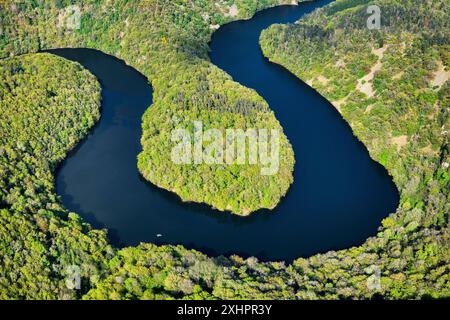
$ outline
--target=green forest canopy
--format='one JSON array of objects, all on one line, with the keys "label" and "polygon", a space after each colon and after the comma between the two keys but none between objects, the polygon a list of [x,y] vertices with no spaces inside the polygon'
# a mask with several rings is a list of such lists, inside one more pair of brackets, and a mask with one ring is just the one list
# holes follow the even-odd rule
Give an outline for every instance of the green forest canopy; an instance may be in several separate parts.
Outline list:
[{"label": "green forest canopy", "polygon": [[[255,92],[232,81],[231,77],[210,63],[207,57],[209,40],[216,26],[235,19],[248,17],[258,9],[289,1],[283,0],[256,1],[250,0],[212,2],[203,0],[189,1],[184,0],[172,1],[91,1],[25,2],[3,6],[8,10],[3,11],[4,33],[0,40],[0,57],[57,47],[85,47],[97,49],[122,59],[145,75],[151,82],[154,91],[152,108],[148,109],[143,118],[142,152],[139,156],[138,167],[143,176],[157,186],[175,192],[185,201],[204,202],[220,210],[226,210],[241,215],[247,215],[261,208],[274,208],[286,193],[293,181],[294,156],[292,148],[274,114],[263,99]],[[212,171],[210,165],[181,166],[171,162],[171,134],[174,128],[189,128],[193,121],[203,121],[204,129],[215,128],[223,130],[227,128],[241,129],[254,128],[276,129],[281,133],[280,146],[280,168],[277,174],[269,176],[260,176],[261,165],[218,166]],[[65,7],[70,4],[80,7],[81,17],[80,29],[71,30],[64,22],[67,17]]]},{"label": "green forest canopy", "polygon": [[[448,2],[382,0],[385,24],[382,30],[373,32],[364,28],[367,1],[342,0],[314,13],[295,25],[273,27],[263,34],[261,43],[266,55],[306,80],[337,106],[356,134],[367,146],[372,156],[389,169],[401,191],[402,203],[397,213],[384,220],[379,233],[359,247],[298,259],[290,265],[279,262],[260,262],[255,258],[243,259],[237,256],[213,258],[179,246],[157,246],[149,244],[118,250],[109,245],[104,231],[93,230],[76,214],[65,211],[54,192],[53,169],[98,120],[99,87],[94,78],[77,64],[45,54],[14,56],[52,47],[91,47],[118,56],[150,78],[154,89],[154,104],[144,116],[143,152],[139,164],[141,172],[154,183],[183,195],[182,186],[170,185],[158,175],[158,160],[150,151],[152,146],[164,148],[164,139],[155,130],[169,130],[172,125],[164,115],[211,117],[213,123],[238,123],[244,125],[266,122],[276,127],[280,126],[266,104],[255,92],[238,85],[208,61],[206,48],[215,24],[251,16],[256,10],[279,3],[275,1],[218,1],[218,6],[209,1],[82,1],[82,28],[74,32],[54,25],[59,11],[70,3],[63,1],[52,3],[42,1],[7,2],[1,3],[0,57],[7,58],[0,63],[1,102],[0,161],[0,298],[39,298],[132,299],[177,298],[222,299],[371,298],[378,295],[391,298],[450,297],[448,215],[449,209],[448,136],[442,134],[448,126],[448,82],[438,87],[429,84],[440,63],[448,69]],[[292,151],[286,140],[284,173],[269,181],[255,181],[278,197],[258,199],[248,196],[249,202],[231,204],[237,213],[275,204],[291,183]],[[381,60],[382,65],[371,82],[375,94],[369,97],[358,88],[358,82],[377,62],[376,49],[390,44]],[[82,291],[68,290],[65,284],[66,270],[71,265],[82,266]],[[191,200],[207,202],[218,207],[227,205],[218,199],[200,197]],[[380,286],[371,286],[376,268],[381,272]],[[237,3],[238,15],[232,18],[229,9],[233,2]],[[147,172],[148,158],[156,163],[154,173]],[[243,167],[250,180],[253,174]],[[402,42],[410,44],[402,50]],[[434,11],[432,24],[429,13]]]}]

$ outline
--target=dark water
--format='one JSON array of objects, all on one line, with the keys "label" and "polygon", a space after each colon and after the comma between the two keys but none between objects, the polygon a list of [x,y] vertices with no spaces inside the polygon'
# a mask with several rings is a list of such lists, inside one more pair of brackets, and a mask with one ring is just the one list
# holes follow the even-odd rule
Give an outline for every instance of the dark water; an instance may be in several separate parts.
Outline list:
[{"label": "dark water", "polygon": [[287,196],[275,210],[258,212],[245,219],[213,210],[204,205],[181,203],[176,195],[156,188],[143,180],[137,170],[137,156],[140,151],[141,117],[152,101],[151,88],[143,76],[117,59],[89,49],[64,49],[51,51],[56,54],[81,63],[99,79],[103,87],[102,119],[92,133],[64,163],[57,175],[57,190],[67,208],[80,214],[95,226],[108,228],[111,238],[116,245],[135,245],[141,242],[180,244],[212,254],[238,253],[244,256],[255,255],[262,259],[292,260],[297,257],[360,244],[368,237],[375,234],[382,218],[395,210],[398,203],[398,193],[386,171],[370,159],[367,150],[353,135],[349,127],[327,101],[284,69],[266,61],[262,55],[258,43],[260,32],[271,24],[293,22],[312,9],[330,1],[321,1],[293,7],[280,7],[261,12],[250,21],[230,23],[215,33],[211,46],[211,60],[232,75],[236,81],[255,89],[266,99],[282,124],[294,148],[296,156],[295,182]]}]

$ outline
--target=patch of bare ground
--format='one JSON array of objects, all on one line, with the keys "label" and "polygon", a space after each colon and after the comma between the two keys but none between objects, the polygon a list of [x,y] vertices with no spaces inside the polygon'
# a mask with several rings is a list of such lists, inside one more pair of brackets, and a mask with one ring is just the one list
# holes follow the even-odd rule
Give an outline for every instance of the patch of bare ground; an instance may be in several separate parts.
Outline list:
[{"label": "patch of bare ground", "polygon": [[402,147],[404,147],[408,142],[408,136],[404,135],[400,135],[402,136],[392,137],[391,139],[391,143],[395,145],[397,149],[397,151],[400,151]]},{"label": "patch of bare ground", "polygon": [[226,17],[237,17],[239,12],[238,8],[237,8],[236,4],[233,4],[229,9],[228,13],[225,14]]},{"label": "patch of bare ground", "polygon": [[438,101],[434,104],[432,112],[426,117],[430,120],[433,120],[438,114],[440,110],[440,106]]},{"label": "patch of bare ground", "polygon": [[373,97],[375,93],[373,89],[373,87],[372,82],[376,73],[381,70],[382,64],[382,60],[384,56],[384,54],[388,47],[388,45],[386,45],[378,49],[372,49],[372,53],[379,57],[378,58],[378,59],[374,66],[373,66],[368,74],[362,78],[358,80],[357,89],[361,92],[363,93],[369,98]]},{"label": "patch of bare ground", "polygon": [[437,65],[438,63],[438,69],[433,73],[433,77],[430,83],[432,87],[437,87],[438,89],[442,87],[446,82],[449,78],[450,72],[445,70],[445,67],[442,61],[438,59]]},{"label": "patch of bare ground", "polygon": [[432,156],[437,154],[437,152],[435,152],[432,148],[431,144],[425,147],[420,149],[421,153],[424,154]]},{"label": "patch of bare ground", "polygon": [[338,68],[343,68],[347,65],[346,64],[342,59],[340,59],[336,62],[335,67]]},{"label": "patch of bare ground", "polygon": [[370,106],[369,104],[364,112],[365,113],[367,114],[370,113],[374,106],[372,103]]},{"label": "patch of bare ground", "polygon": [[342,113],[341,111],[341,107],[346,103],[347,97],[345,97],[339,100],[333,101],[330,103],[341,113]]},{"label": "patch of bare ground", "polygon": [[306,84],[307,84],[311,87],[313,87],[314,82],[317,81],[322,85],[324,86],[328,85],[328,84],[330,80],[324,76],[320,75],[316,77],[308,80],[307,79]]},{"label": "patch of bare ground", "polygon": [[317,78],[317,79],[319,82],[320,83],[323,85],[327,85],[329,83],[329,79],[321,75],[320,74]]},{"label": "patch of bare ground", "polygon": [[403,71],[402,71],[398,73],[391,78],[395,80],[400,80],[403,76],[405,72]]}]

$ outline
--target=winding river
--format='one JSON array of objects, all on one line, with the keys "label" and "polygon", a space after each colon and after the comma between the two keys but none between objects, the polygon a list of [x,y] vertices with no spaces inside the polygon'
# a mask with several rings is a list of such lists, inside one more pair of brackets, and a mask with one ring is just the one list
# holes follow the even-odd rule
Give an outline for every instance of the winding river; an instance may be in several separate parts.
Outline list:
[{"label": "winding river", "polygon": [[141,242],[151,242],[161,244],[181,244],[213,255],[228,254],[253,255],[263,260],[291,260],[297,257],[354,246],[363,243],[366,238],[375,234],[382,218],[395,211],[398,204],[398,193],[389,175],[380,165],[371,160],[366,149],[353,135],[349,126],[330,103],[285,69],[269,62],[262,55],[258,42],[261,31],[274,23],[287,23],[296,21],[304,14],[331,1],[319,1],[300,5],[278,7],[260,12],[252,20],[234,22],[221,27],[213,36],[210,55],[212,62],[230,74],[237,81],[261,94],[275,112],[294,148],[296,159],[294,183],[286,197],[275,210],[255,213],[249,217],[243,218],[216,211],[205,205],[182,203],[176,195],[159,189],[143,180],[137,169],[137,156],[140,151],[141,119],[144,112],[152,102],[152,90],[145,77],[116,58],[88,49],[57,49],[49,52],[81,63],[98,78],[102,86],[102,118],[84,142],[66,159],[57,174],[57,189],[66,208],[78,213],[95,227],[108,229],[111,240],[116,246],[135,245]]}]

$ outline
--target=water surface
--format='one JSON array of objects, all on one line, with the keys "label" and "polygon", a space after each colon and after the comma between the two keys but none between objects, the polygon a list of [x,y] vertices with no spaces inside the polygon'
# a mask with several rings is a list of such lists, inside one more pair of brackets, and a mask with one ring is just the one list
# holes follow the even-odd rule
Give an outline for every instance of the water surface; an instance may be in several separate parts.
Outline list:
[{"label": "water surface", "polygon": [[294,148],[296,159],[294,183],[286,197],[275,210],[258,212],[245,219],[216,211],[205,205],[183,203],[172,193],[158,189],[142,179],[137,169],[137,156],[141,150],[140,144],[142,115],[152,101],[152,90],[145,77],[119,60],[97,51],[86,49],[58,49],[50,52],[80,62],[98,78],[102,86],[102,118],[90,135],[63,164],[57,175],[57,189],[66,208],[78,213],[95,226],[107,228],[115,245],[135,245],[141,242],[180,244],[214,255],[236,253],[246,256],[254,255],[264,260],[291,260],[298,257],[361,244],[368,237],[375,234],[382,218],[395,211],[398,203],[398,193],[386,171],[378,164],[371,160],[365,147],[354,137],[350,128],[330,103],[286,70],[267,61],[262,55],[258,42],[261,31],[274,23],[294,22],[304,14],[330,1],[320,1],[296,6],[278,7],[260,12],[251,20],[231,23],[220,28],[213,36],[210,55],[212,62],[230,74],[236,81],[254,89],[263,96],[275,112]]}]

